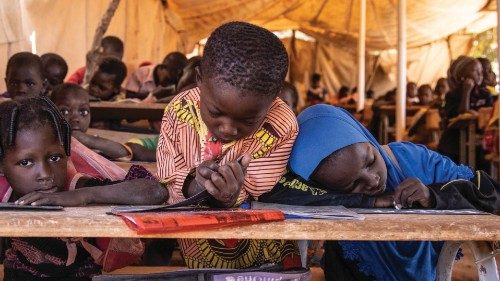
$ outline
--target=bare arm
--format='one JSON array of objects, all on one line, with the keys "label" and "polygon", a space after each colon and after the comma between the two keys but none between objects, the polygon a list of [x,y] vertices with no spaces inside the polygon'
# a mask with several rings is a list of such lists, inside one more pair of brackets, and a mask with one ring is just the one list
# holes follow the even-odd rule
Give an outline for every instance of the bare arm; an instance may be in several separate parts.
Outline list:
[{"label": "bare arm", "polygon": [[103,154],[112,159],[117,159],[122,157],[126,157],[130,155],[129,151],[121,144],[107,139],[96,136],[89,135],[79,131],[75,131],[71,134],[76,138],[83,144],[89,148],[101,151]]},{"label": "bare arm", "polygon": [[168,193],[164,186],[155,180],[141,179],[134,179],[104,186],[83,187],[72,191],[59,192],[55,193],[48,193],[34,192],[26,195],[17,200],[15,204],[26,205],[50,205],[73,206],[83,206],[91,204],[106,204],[129,205],[151,205],[164,203],[168,198]]},{"label": "bare arm", "polygon": [[463,90],[461,98],[461,100],[459,108],[459,114],[465,113],[465,112],[469,111],[470,103],[470,96],[475,84],[475,82],[470,78],[466,78],[463,84]]},{"label": "bare arm", "polygon": [[132,160],[137,161],[151,162],[155,162],[156,160],[156,150],[152,150],[145,147],[141,145],[134,143],[126,143],[126,144],[132,151],[132,156],[133,154]]}]

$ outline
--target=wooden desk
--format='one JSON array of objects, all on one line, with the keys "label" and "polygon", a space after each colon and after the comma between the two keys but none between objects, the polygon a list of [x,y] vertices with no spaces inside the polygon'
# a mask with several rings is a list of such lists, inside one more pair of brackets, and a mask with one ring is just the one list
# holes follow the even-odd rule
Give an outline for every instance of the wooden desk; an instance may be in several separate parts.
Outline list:
[{"label": "wooden desk", "polygon": [[5,237],[141,237],[164,238],[202,238],[225,239],[235,238],[248,239],[255,239],[328,240],[458,240],[478,240],[487,241],[500,240],[500,216],[490,215],[366,215],[366,219],[361,221],[337,220],[333,221],[321,220],[292,220],[218,229],[182,232],[151,235],[138,235],[127,227],[120,217],[105,214],[112,208],[108,206],[96,206],[94,207],[68,207],[63,211],[41,212],[11,211],[2,211],[0,218],[0,236]]},{"label": "wooden desk", "polygon": [[116,131],[110,130],[106,130],[91,128],[89,128],[86,133],[90,135],[98,136],[104,138],[120,143],[125,143],[129,140],[133,138],[153,138],[157,136],[158,135],[152,134],[145,134],[135,133]]},{"label": "wooden desk", "polygon": [[477,116],[467,113],[458,116],[450,120],[448,127],[455,128],[459,130],[459,162],[466,164],[472,167],[476,167],[476,147],[478,142],[476,134],[478,118]]},{"label": "wooden desk", "polygon": [[144,104],[146,103],[123,102],[91,102],[90,104],[91,114],[92,118],[98,120],[119,120],[123,119],[138,120],[144,119],[153,120],[161,120],[163,116],[164,110],[167,104],[156,103]]},{"label": "wooden desk", "polygon": [[[390,116],[395,116],[396,112],[396,105],[381,105],[379,108],[380,113],[379,134],[379,144],[387,144],[389,141],[389,133],[394,132],[394,127],[390,126],[389,119]],[[413,115],[421,109],[426,106],[412,105],[406,107],[406,117],[409,117]]]}]

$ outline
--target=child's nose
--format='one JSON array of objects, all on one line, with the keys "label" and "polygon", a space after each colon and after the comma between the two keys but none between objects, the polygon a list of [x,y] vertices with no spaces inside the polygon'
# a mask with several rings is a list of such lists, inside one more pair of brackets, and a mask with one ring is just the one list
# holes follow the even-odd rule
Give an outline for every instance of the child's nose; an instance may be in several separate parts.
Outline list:
[{"label": "child's nose", "polygon": [[38,173],[37,180],[40,182],[49,181],[53,181],[52,172],[48,164],[40,164],[38,169]]},{"label": "child's nose", "polygon": [[221,133],[227,136],[233,136],[237,135],[237,128],[229,122],[225,122],[220,125],[219,128],[220,133]]}]

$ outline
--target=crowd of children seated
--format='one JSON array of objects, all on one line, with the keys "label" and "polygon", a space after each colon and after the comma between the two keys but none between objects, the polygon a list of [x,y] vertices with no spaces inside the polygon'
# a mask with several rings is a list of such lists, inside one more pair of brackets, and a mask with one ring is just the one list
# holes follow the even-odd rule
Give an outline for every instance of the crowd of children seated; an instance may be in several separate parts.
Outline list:
[{"label": "crowd of children seated", "polygon": [[[458,115],[494,105],[491,90],[497,84],[489,60],[461,56],[451,63],[447,78],[438,79],[435,86],[407,82],[407,105],[421,107],[420,118],[430,108],[438,110],[444,122],[437,153],[422,145],[402,141],[382,146],[376,138],[381,106],[395,104],[396,89],[376,99],[372,90],[367,91],[367,105],[372,111],[365,123],[368,129],[345,110],[325,103],[333,100],[338,107],[356,103],[359,95],[356,88],[341,87],[338,94],[329,93],[321,83],[321,74],[313,73],[306,96],[306,109],[301,112],[298,107],[301,95],[293,84],[285,81],[289,63],[286,49],[278,37],[266,29],[244,22],[230,22],[217,27],[208,38],[202,56],[189,58],[178,52],[168,53],[161,63],[143,65],[127,76],[127,67],[123,61],[124,43],[114,35],[102,38],[97,67],[88,81],[84,81],[86,67],[79,68],[67,78],[68,66],[59,54],[49,53],[39,56],[25,51],[10,56],[5,73],[6,92],[1,96],[9,100],[0,103],[0,194],[2,201],[16,204],[78,206],[93,204],[174,204],[206,190],[211,195],[206,205],[216,208],[235,208],[250,200],[300,205],[343,205],[347,207],[386,207],[446,209],[473,208],[494,213],[500,210],[500,185],[487,172],[483,156],[476,167],[468,167],[458,163],[457,132],[447,126],[450,120]],[[424,242],[374,242],[330,241],[325,244],[324,268],[327,280],[434,280],[441,243]],[[9,238],[4,264],[5,280],[42,280],[47,277],[62,280],[88,280],[103,271],[102,252],[106,250],[97,239],[33,238]],[[178,244],[187,267],[246,269],[273,263],[285,270],[302,267],[298,246],[295,241],[232,239],[179,239]],[[161,123],[149,122],[156,134],[149,138],[133,138],[123,143],[89,134],[88,128],[119,129],[123,121],[94,120],[91,115],[91,102],[114,101],[132,98],[137,103],[165,103],[165,110]],[[407,138],[428,145],[424,119],[414,118]],[[144,168],[133,165],[130,171],[124,171],[112,161],[156,161],[157,173],[152,174]],[[172,248],[158,241],[147,244],[148,260],[153,256],[161,260],[170,254],[157,251]],[[300,182],[307,188],[293,189],[284,182]]]}]

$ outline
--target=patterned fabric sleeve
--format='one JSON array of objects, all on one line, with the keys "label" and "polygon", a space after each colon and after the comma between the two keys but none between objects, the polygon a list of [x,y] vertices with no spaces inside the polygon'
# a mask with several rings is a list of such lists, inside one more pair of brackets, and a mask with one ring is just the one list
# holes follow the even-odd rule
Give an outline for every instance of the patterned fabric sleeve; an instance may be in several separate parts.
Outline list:
[{"label": "patterned fabric sleeve", "polygon": [[[167,108],[162,121],[162,125],[156,155],[157,153],[157,174],[160,182],[164,184],[169,192],[168,204],[173,204],[185,199],[185,198],[182,192],[182,187],[186,178],[192,169],[192,165],[188,164],[184,156],[185,152],[185,143],[190,141],[190,136],[187,134],[182,134],[187,130],[177,131],[179,126],[179,125],[175,114]],[[180,135],[183,135],[182,141],[179,140]]]}]

